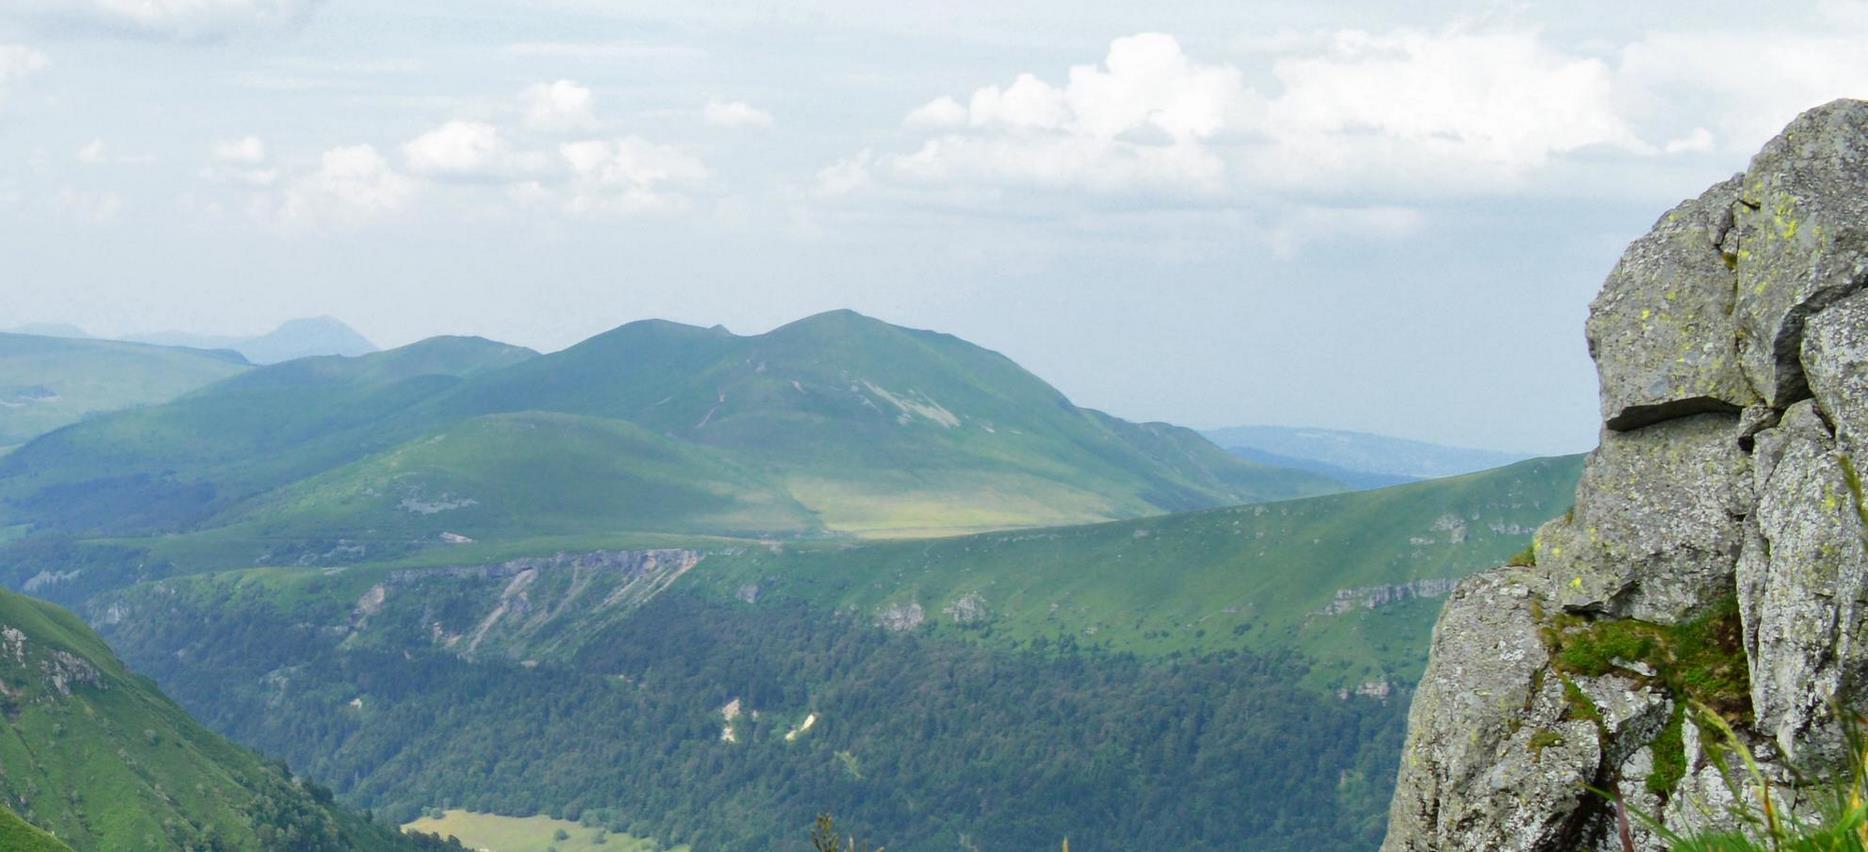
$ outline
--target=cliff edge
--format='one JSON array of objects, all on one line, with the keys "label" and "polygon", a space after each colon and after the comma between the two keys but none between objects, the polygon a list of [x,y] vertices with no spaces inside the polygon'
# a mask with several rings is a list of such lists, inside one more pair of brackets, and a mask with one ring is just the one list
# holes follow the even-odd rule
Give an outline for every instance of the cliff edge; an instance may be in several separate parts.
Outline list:
[{"label": "cliff edge", "polygon": [[[1435,630],[1429,665],[1414,699],[1384,850],[1620,850],[1613,804],[1587,788],[1615,791],[1676,831],[1724,825],[1737,794],[1720,772],[1726,740],[1693,706],[1724,718],[1777,781],[1792,785],[1790,768],[1819,769],[1844,755],[1837,711],[1868,711],[1868,518],[1857,461],[1868,448],[1868,102],[1843,99],[1803,113],[1756,155],[1746,171],[1677,206],[1628,248],[1591,307],[1586,336],[1600,376],[1603,429],[1599,447],[1589,457],[1572,512],[1538,531],[1530,566],[1505,567],[1467,579],[1450,596]],[[1665,848],[1658,837],[1636,825],[1633,838],[1642,850]]]}]

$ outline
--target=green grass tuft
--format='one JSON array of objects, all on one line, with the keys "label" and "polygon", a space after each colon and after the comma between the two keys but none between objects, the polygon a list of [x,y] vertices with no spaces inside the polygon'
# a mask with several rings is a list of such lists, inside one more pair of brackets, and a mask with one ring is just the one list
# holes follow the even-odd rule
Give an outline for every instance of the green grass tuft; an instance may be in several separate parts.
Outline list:
[{"label": "green grass tuft", "polygon": [[1650,745],[1653,757],[1652,770],[1644,783],[1645,788],[1655,795],[1665,797],[1671,794],[1685,774],[1687,766],[1683,735],[1686,713],[1686,704],[1676,702],[1673,712],[1667,724]]},{"label": "green grass tuft", "polygon": [[1642,664],[1654,670],[1653,680],[1677,698],[1695,701],[1717,710],[1723,717],[1741,721],[1750,717],[1749,673],[1742,643],[1742,625],[1735,597],[1726,597],[1698,617],[1675,626],[1630,619],[1590,620],[1566,613],[1547,619],[1542,633],[1557,670],[1574,675],[1599,676],[1612,672],[1645,678],[1633,669]]}]

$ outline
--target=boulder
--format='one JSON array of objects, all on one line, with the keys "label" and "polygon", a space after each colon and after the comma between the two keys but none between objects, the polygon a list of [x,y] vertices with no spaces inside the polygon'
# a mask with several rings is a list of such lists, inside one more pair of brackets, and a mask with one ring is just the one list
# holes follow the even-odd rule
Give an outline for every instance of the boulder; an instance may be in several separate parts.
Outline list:
[{"label": "boulder", "polygon": [[1537,564],[1545,568],[1554,587],[1545,591],[1563,609],[1665,622],[1676,621],[1727,595],[1742,543],[1741,520],[1753,510],[1750,461],[1738,444],[1738,414],[1698,414],[1624,432],[1604,430],[1600,445],[1587,460],[1572,515],[1546,526],[1537,537]]},{"label": "boulder", "polygon": [[1868,101],[1839,100],[1803,113],[1756,155],[1746,173],[1732,233],[1737,269],[1736,317],[1739,356],[1752,385],[1765,402],[1781,410],[1809,394],[1799,357],[1806,319],[1864,286],[1868,279]]},{"label": "boulder", "polygon": [[1502,569],[1467,579],[1454,591],[1437,623],[1431,661],[1410,708],[1410,726],[1383,852],[1453,852],[1507,850],[1554,852],[1600,847],[1612,822],[1606,801],[1585,789],[1613,784],[1613,768],[1633,759],[1636,751],[1659,731],[1671,714],[1671,702],[1653,689],[1621,676],[1570,678],[1554,672],[1539,633],[1536,571]]},{"label": "boulder", "polygon": [[1737,175],[1665,214],[1648,234],[1629,245],[1592,306],[1586,328],[1590,352],[1598,367],[1603,420],[1610,429],[1625,430],[1680,416],[1711,411],[1736,411],[1757,401],[1738,359],[1733,311],[1737,277],[1721,245],[1734,223],[1733,211],[1743,182]]},{"label": "boulder", "polygon": [[[1590,310],[1588,337],[1601,379],[1602,441],[1586,462],[1572,512],[1538,530],[1533,567],[1501,570],[1463,581],[1444,608],[1414,705],[1384,850],[1621,850],[1610,806],[1581,787],[1614,788],[1674,831],[1732,829],[1732,806],[1759,807],[1756,789],[1720,770],[1725,735],[1676,714],[1688,672],[1661,671],[1659,659],[1588,664],[1566,655],[1566,676],[1543,647],[1614,618],[1652,622],[1618,631],[1658,631],[1736,598],[1750,707],[1728,693],[1721,708],[1773,784],[1778,812],[1812,815],[1822,788],[1802,786],[1848,756],[1840,715],[1868,714],[1868,512],[1857,462],[1868,449],[1868,101],[1839,101],[1805,112],[1759,152],[1738,185],[1729,180],[1675,209],[1628,249]],[[1665,849],[1664,839],[1636,825],[1631,842],[1641,851]],[[1599,721],[1578,726],[1579,694]],[[1683,720],[1679,738],[1658,736],[1674,718]]]}]

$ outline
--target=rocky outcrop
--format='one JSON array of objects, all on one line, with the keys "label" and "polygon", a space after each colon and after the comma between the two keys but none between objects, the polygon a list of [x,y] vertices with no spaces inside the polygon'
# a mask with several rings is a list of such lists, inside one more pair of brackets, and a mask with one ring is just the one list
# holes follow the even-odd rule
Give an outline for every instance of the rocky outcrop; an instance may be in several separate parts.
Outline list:
[{"label": "rocky outcrop", "polygon": [[1331,602],[1322,609],[1321,614],[1333,616],[1342,615],[1360,609],[1371,610],[1390,605],[1420,598],[1434,598],[1446,596],[1453,590],[1457,582],[1454,578],[1419,578],[1406,583],[1337,589]]},{"label": "rocky outcrop", "polygon": [[[1678,206],[1629,247],[1592,306],[1586,335],[1601,378],[1602,441],[1587,462],[1573,511],[1537,532],[1534,566],[1501,568],[1463,581],[1448,600],[1435,631],[1429,666],[1415,695],[1385,850],[1622,850],[1614,809],[1596,790],[1611,790],[1676,831],[1729,821],[1734,796],[1712,757],[1725,738],[1699,708],[1723,718],[1775,779],[1791,786],[1790,766],[1819,769],[1842,754],[1838,714],[1868,711],[1868,517],[1857,467],[1868,438],[1868,102],[1838,101],[1801,115],[1755,157],[1745,172]],[[1629,830],[1637,849],[1665,848],[1637,822]]]}]

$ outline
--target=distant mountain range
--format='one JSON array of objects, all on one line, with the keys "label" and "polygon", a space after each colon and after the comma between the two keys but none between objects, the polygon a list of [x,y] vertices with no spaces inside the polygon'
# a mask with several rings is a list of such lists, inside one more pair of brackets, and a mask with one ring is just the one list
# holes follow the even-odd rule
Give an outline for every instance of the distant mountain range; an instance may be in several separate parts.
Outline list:
[{"label": "distant mountain range", "polygon": [[[270,332],[253,336],[211,335],[177,331],[130,335],[119,339],[131,342],[209,350],[230,350],[238,353],[253,364],[273,364],[304,357],[328,355],[358,356],[379,350],[373,343],[339,320],[324,316],[289,320]],[[97,339],[81,328],[71,324],[41,323],[21,326],[6,331],[17,334],[76,339]]]},{"label": "distant mountain range", "polygon": [[1343,487],[1327,477],[1242,460],[1177,426],[1133,423],[1079,407],[1007,358],[948,335],[906,329],[840,310],[754,336],[659,321],[636,322],[550,355],[475,338],[441,338],[354,358],[309,358],[252,370],[163,405],[97,416],[29,443],[0,460],[0,523],[76,533],[196,533],[234,547],[240,561],[313,558],[342,542],[347,553],[421,549],[449,542],[648,532],[758,536],[915,536],[1112,519],[1328,493]]},{"label": "distant mountain range", "polygon": [[1245,426],[1204,431],[1203,435],[1217,445],[1249,460],[1316,473],[1358,488],[1382,487],[1406,482],[1452,476],[1494,468],[1524,460],[1526,455],[1488,450],[1461,448],[1359,432],[1307,427]]}]

